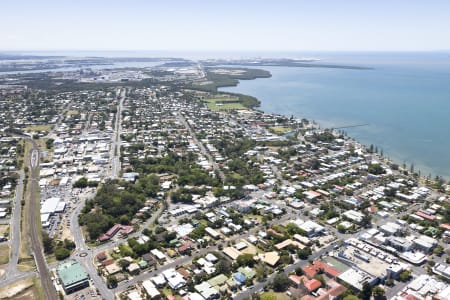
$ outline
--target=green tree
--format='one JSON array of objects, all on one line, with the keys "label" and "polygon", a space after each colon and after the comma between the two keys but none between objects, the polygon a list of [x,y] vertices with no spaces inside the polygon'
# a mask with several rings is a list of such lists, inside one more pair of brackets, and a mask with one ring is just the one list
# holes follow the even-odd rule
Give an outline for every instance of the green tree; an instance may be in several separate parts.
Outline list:
[{"label": "green tree", "polygon": [[340,223],[337,227],[338,232],[341,233],[345,233],[346,232],[346,228],[342,225]]},{"label": "green tree", "polygon": [[224,259],[220,259],[216,265],[216,273],[219,274],[228,274],[232,271],[231,264],[228,260]]},{"label": "green tree", "polygon": [[54,139],[50,138],[48,139],[47,139],[45,143],[46,143],[46,147],[47,149],[51,149],[53,146]]},{"label": "green tree", "polygon": [[68,257],[70,256],[70,251],[67,249],[63,247],[57,247],[55,250],[55,256],[57,260],[63,260]]},{"label": "green tree", "polygon": [[287,290],[289,288],[290,284],[290,280],[286,274],[284,273],[279,273],[274,277],[272,285],[275,292],[283,292]]},{"label": "green tree", "polygon": [[106,283],[108,288],[113,288],[117,287],[117,282],[118,284],[117,278],[113,275],[109,275],[107,278],[107,279]]},{"label": "green tree", "polygon": [[69,250],[71,250],[75,249],[76,245],[75,244],[72,240],[66,239],[64,241],[64,247]]},{"label": "green tree", "polygon": [[381,298],[385,296],[385,291],[382,287],[378,286],[377,286],[373,288],[372,293],[373,295],[376,299]]},{"label": "green tree", "polygon": [[54,248],[54,244],[52,239],[49,237],[48,233],[43,231],[42,233],[42,237],[43,243],[44,253],[49,254],[53,253]]},{"label": "green tree", "polygon": [[253,266],[255,262],[252,254],[244,253],[246,254],[242,254],[237,257],[236,261],[239,266],[246,266],[253,267]]},{"label": "green tree", "polygon": [[438,245],[435,249],[434,247],[433,254],[434,254],[438,256],[441,256],[444,252],[444,250],[442,246],[440,245]]},{"label": "green tree", "polygon": [[295,269],[295,273],[298,277],[299,276],[303,275],[303,271],[302,268],[298,267]]},{"label": "green tree", "polygon": [[406,270],[402,272],[399,276],[399,280],[403,282],[405,282],[409,280],[411,273],[410,271]]},{"label": "green tree", "polygon": [[362,300],[370,300],[372,293],[372,288],[370,284],[367,281],[363,283],[362,290],[360,294]]},{"label": "green tree", "polygon": [[311,248],[307,247],[306,247],[302,249],[299,249],[297,252],[298,257],[303,260],[309,259],[308,258],[312,253],[312,252]]},{"label": "green tree", "polygon": [[73,187],[77,188],[81,188],[82,189],[87,187],[88,185],[88,181],[86,177],[83,177],[79,179],[73,184]]},{"label": "green tree", "polygon": [[129,261],[124,259],[120,259],[117,264],[123,269],[121,270],[125,270],[130,264],[130,262]]}]

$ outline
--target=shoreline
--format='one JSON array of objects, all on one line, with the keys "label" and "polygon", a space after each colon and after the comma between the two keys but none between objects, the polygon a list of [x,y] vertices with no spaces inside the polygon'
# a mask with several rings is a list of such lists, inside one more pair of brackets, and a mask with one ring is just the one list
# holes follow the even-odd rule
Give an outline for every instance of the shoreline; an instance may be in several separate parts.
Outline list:
[{"label": "shoreline", "polygon": [[[441,178],[446,181],[450,180],[450,176],[438,175],[435,171],[430,169],[425,167],[425,170],[429,169],[428,171],[434,171],[432,172],[423,172],[424,166],[417,165],[413,161],[408,164],[414,166],[414,169],[411,175],[418,174],[417,178],[423,182],[428,181],[434,182],[436,178]],[[376,156],[378,160],[383,161],[392,165],[396,165],[399,167],[399,171],[405,171],[410,173],[410,166],[406,165],[404,168],[406,161],[400,158],[396,157],[390,157],[388,152],[384,152],[382,157],[377,153],[371,153]],[[252,95],[236,92],[232,92],[220,90],[220,88],[234,88],[238,86],[241,80],[241,79],[237,79],[238,83],[234,85],[221,86],[217,88],[217,93],[222,93],[247,96],[255,98],[259,103],[256,107],[247,108],[250,110],[255,110],[263,113],[270,114],[280,115],[287,116],[282,113],[272,113],[265,111],[260,108],[262,101],[257,97]],[[328,129],[332,129],[333,133],[336,133],[336,130],[327,126],[323,126],[318,120],[307,118],[299,116],[294,117],[300,118],[304,118],[316,125],[316,129],[320,129],[323,130]],[[367,149],[371,146],[363,143],[353,136],[345,131],[347,137]],[[260,78],[272,78],[272,77],[272,73],[268,70],[262,69],[270,73],[271,76],[267,77],[258,77],[251,79],[242,79],[244,80],[254,80]],[[226,66],[223,68],[238,68],[240,67],[231,65],[230,66]],[[376,147],[378,145],[371,144]],[[280,66],[283,67],[289,67],[287,66]],[[379,149],[383,151],[383,149]]]}]

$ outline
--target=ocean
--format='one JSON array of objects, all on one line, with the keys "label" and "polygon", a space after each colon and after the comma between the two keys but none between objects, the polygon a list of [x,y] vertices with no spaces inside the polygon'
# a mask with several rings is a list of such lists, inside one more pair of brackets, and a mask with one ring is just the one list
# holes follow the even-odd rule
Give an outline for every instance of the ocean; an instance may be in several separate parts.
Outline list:
[{"label": "ocean", "polygon": [[445,52],[428,53],[320,53],[313,57],[324,57],[323,62],[330,63],[370,67],[372,70],[278,67],[260,67],[273,73],[271,78],[241,81],[237,87],[221,88],[222,91],[242,93],[257,97],[261,102],[260,109],[265,112],[305,118],[314,120],[324,127],[338,127],[362,124],[369,124],[365,126],[342,129],[350,136],[366,145],[372,144],[383,150],[385,155],[399,164],[405,164],[409,168],[412,163],[415,170],[420,170],[422,176],[438,175],[450,180],[450,54]]}]

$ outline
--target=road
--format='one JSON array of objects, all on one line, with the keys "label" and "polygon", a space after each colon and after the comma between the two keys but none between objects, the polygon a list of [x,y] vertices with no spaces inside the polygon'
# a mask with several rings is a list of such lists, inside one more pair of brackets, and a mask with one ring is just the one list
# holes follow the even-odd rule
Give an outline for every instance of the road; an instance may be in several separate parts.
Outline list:
[{"label": "road", "polygon": [[[82,265],[83,265],[93,281],[95,286],[97,287],[102,297],[106,299],[115,299],[112,290],[108,289],[104,280],[98,274],[94,264],[95,258],[98,253],[108,250],[127,240],[129,238],[141,236],[143,230],[156,220],[159,215],[163,211],[164,207],[162,206],[142,225],[140,230],[133,234],[132,234],[125,238],[116,241],[103,244],[92,250],[86,245],[81,228],[78,223],[78,216],[84,206],[85,202],[88,197],[84,198],[72,212],[69,218],[72,225],[71,227],[71,231],[73,235],[76,246],[76,251],[72,254],[72,258],[78,261]],[[80,254],[84,255],[86,256],[80,256]]]},{"label": "road", "polygon": [[[213,251],[217,251],[219,249],[219,245],[226,248],[228,243],[232,243],[239,240],[246,239],[251,235],[255,235],[259,231],[261,230],[261,227],[255,227],[242,234],[236,234],[228,239],[219,241],[217,245],[205,248],[201,248],[197,250],[192,250],[193,254],[190,256],[183,256],[177,259],[172,262],[158,267],[158,269],[150,271],[151,272],[142,273],[127,282],[123,282],[115,289],[115,293],[124,291],[130,286],[161,273],[165,270],[179,266],[184,265],[189,262],[194,258],[198,256],[204,255]],[[278,224],[284,223],[295,215],[287,214],[279,219],[275,219],[269,223],[269,225]],[[323,249],[315,254],[321,254],[329,250],[330,246]]]},{"label": "road", "polygon": [[[105,282],[102,277],[98,275],[97,270],[94,266],[95,258],[96,255],[101,252],[109,249],[121,242],[125,242],[127,238],[136,237],[140,236],[143,230],[153,223],[163,210],[163,206],[160,207],[143,225],[140,230],[124,239],[120,239],[112,243],[107,243],[99,246],[92,250],[86,245],[81,228],[78,222],[78,217],[85,204],[86,199],[90,198],[95,196],[95,191],[92,195],[88,195],[82,199],[79,199],[79,202],[75,208],[71,213],[69,217],[70,223],[72,224],[71,229],[76,247],[76,251],[72,254],[72,258],[78,261],[83,266],[90,276],[95,286],[99,291],[102,297],[106,299],[115,299],[112,290],[108,289]],[[120,152],[121,116],[123,108],[123,104],[126,94],[126,90],[124,89],[118,91],[119,103],[117,110],[111,147],[112,156],[111,163],[111,177],[116,179],[119,174],[120,170]]]},{"label": "road", "polygon": [[40,199],[37,197],[39,189],[38,182],[39,184],[39,149],[35,141],[31,140],[33,147],[31,154],[30,167],[30,180],[28,186],[30,190],[30,199],[28,199],[29,203],[28,207],[29,211],[28,215],[30,219],[22,221],[30,223],[28,235],[30,236],[31,250],[34,257],[41,284],[45,298],[49,300],[58,299],[55,288],[52,282],[50,274],[45,258],[42,247],[41,235],[40,230],[41,226],[37,225],[41,223],[40,218]]},{"label": "road", "polygon": [[209,163],[210,163],[215,171],[219,176],[223,183],[224,182],[226,181],[226,177],[222,170],[219,167],[204,146],[197,138],[194,131],[193,131],[191,127],[180,112],[178,112],[177,115],[180,122],[184,125],[187,130],[188,128],[189,135],[191,136],[195,143],[199,148],[201,153],[208,158]]},{"label": "road", "polygon": [[[287,274],[295,271],[296,268],[305,266],[309,264],[309,260],[314,260],[317,258],[333,249],[334,245],[332,244],[314,253],[310,256],[308,260],[301,260],[297,262],[286,267],[283,272]],[[273,273],[266,278],[268,279],[264,282],[260,282],[254,285],[254,286],[239,293],[232,298],[235,300],[242,300],[250,296],[254,293],[261,291],[267,283],[273,280],[277,273]]]},{"label": "road", "polygon": [[24,172],[22,169],[19,174],[19,180],[16,189],[16,193],[14,201],[14,206],[12,210],[12,214],[10,223],[11,231],[10,248],[12,253],[5,275],[5,279],[14,278],[22,273],[18,271],[17,267],[20,249],[20,229],[21,207],[21,203],[23,195],[23,188]]},{"label": "road", "polygon": [[114,179],[118,177],[120,170],[120,147],[121,141],[120,137],[121,133],[121,121],[122,117],[123,103],[125,99],[126,93],[126,89],[118,90],[119,105],[118,103],[117,110],[115,121],[113,139],[111,146],[112,155],[111,166],[111,177]]},{"label": "road", "polygon": [[[103,298],[108,299],[114,299],[113,293],[107,288],[105,283],[102,278],[98,275],[97,271],[93,264],[94,260],[94,253],[89,248],[86,244],[83,235],[81,228],[78,222],[78,216],[85,204],[86,197],[78,203],[77,207],[73,210],[70,216],[71,227],[71,231],[73,235],[76,247],[76,251],[72,254],[72,258],[78,261],[84,268],[89,275],[95,286],[98,290]],[[84,257],[80,256],[81,253],[83,253]]]}]

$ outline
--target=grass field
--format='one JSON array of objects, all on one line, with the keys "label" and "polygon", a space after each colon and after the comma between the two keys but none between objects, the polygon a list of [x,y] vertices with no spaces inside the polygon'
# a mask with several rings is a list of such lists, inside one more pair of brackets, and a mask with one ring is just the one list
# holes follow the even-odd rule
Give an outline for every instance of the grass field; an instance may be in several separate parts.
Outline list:
[{"label": "grass field", "polygon": [[29,126],[24,128],[24,131],[29,132],[43,131],[48,132],[52,129],[52,125],[32,125],[34,126]]},{"label": "grass field", "polygon": [[203,100],[207,105],[208,108],[215,111],[226,110],[236,110],[245,109],[247,108],[243,105],[238,97],[236,97],[228,95],[218,95],[213,98],[205,99]]},{"label": "grass field", "polygon": [[284,293],[276,293],[272,291],[267,292],[263,293],[260,295],[260,299],[266,299],[270,300],[274,299],[279,300],[290,300],[291,298],[287,295]]},{"label": "grass field", "polygon": [[276,134],[284,134],[292,131],[292,128],[280,126],[276,126],[274,127],[270,127],[269,129]]}]

